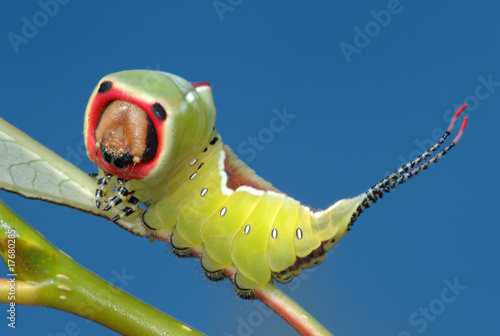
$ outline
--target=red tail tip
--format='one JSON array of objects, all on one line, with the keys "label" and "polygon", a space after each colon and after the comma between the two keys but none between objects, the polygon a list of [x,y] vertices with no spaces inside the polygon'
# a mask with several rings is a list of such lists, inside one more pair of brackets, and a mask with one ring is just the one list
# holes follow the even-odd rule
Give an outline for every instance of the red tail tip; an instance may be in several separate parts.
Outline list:
[{"label": "red tail tip", "polygon": [[461,126],[459,132],[453,141],[455,144],[459,141],[462,135],[465,130],[468,120],[467,116],[463,121]]},{"label": "red tail tip", "polygon": [[455,113],[449,126],[447,130],[449,132],[451,132],[456,121],[459,115],[468,107],[467,104],[463,104]]}]

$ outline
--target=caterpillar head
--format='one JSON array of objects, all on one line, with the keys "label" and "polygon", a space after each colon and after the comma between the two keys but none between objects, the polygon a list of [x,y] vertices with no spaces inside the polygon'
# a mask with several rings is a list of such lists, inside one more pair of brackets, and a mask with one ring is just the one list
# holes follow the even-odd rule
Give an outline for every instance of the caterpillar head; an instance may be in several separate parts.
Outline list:
[{"label": "caterpillar head", "polygon": [[141,180],[149,185],[159,183],[180,164],[187,160],[207,143],[215,122],[215,110],[210,85],[205,82],[192,84],[177,76],[163,72],[140,70],[133,70],[111,74],[103,78],[93,91],[86,110],[84,122],[84,138],[88,157],[105,172],[125,180]]}]

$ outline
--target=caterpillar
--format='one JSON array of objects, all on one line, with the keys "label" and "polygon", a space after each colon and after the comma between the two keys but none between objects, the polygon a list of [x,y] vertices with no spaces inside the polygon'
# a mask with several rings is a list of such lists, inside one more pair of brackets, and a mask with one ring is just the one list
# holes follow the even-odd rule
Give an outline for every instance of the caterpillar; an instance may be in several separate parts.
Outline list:
[{"label": "caterpillar", "polygon": [[193,256],[201,258],[201,265],[208,278],[215,281],[230,277],[238,294],[244,298],[253,298],[252,291],[264,286],[274,279],[282,283],[288,283],[305,268],[314,267],[325,259],[328,251],[348,232],[361,213],[393,188],[419,173],[441,158],[459,141],[467,122],[465,117],[456,138],[439,153],[432,156],[450,134],[459,115],[467,106],[458,109],[445,133],[432,147],[412,161],[404,165],[358,196],[340,200],[324,210],[314,210],[278,190],[261,178],[232,152],[223,142],[214,127],[216,114],[210,85],[206,82],[192,83],[172,74],[157,71],[134,70],[115,73],[104,77],[92,92],[84,117],[84,138],[88,157],[98,165],[97,184],[95,198],[96,206],[106,211],[116,207],[120,211],[113,221],[134,213],[142,202],[148,209],[142,214],[142,222],[151,237],[164,240],[170,243],[175,254],[182,257]]}]

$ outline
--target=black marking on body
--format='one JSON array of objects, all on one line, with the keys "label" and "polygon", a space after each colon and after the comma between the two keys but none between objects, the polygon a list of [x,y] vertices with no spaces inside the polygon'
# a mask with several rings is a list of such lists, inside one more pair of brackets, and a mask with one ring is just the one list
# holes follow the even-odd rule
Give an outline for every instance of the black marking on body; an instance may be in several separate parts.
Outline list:
[{"label": "black marking on body", "polygon": [[157,153],[158,142],[158,138],[156,130],[152,121],[148,115],[147,119],[148,123],[148,127],[146,141],[146,149],[145,149],[142,157],[142,161],[145,162],[152,160],[156,155]]},{"label": "black marking on body", "polygon": [[[138,204],[139,203],[139,199],[137,197],[133,196],[129,198],[128,203],[130,203],[134,205]],[[134,192],[129,193],[131,194]]]},{"label": "black marking on body", "polygon": [[215,145],[215,143],[220,139],[218,137],[214,137],[210,142],[210,145]]},{"label": "black marking on body", "polygon": [[333,238],[322,242],[319,247],[312,251],[304,257],[296,257],[296,260],[294,264],[284,270],[277,272],[273,272],[273,278],[282,283],[286,283],[291,281],[293,277],[299,275],[303,268],[309,268],[314,267],[320,264],[327,256],[326,251],[332,247],[336,240]]},{"label": "black marking on body", "polygon": [[128,207],[127,207],[123,209],[123,213],[125,217],[127,217],[133,213],[135,211],[132,208]]},{"label": "black marking on body", "polygon": [[157,229],[150,226],[149,226],[145,220],[144,215],[145,217],[146,212],[147,211],[143,212],[142,216],[141,217],[142,224],[148,229],[152,231],[156,231]]},{"label": "black marking on body", "polygon": [[127,188],[123,187],[125,186],[120,186],[117,192],[122,196],[126,197],[127,196],[130,194]]},{"label": "black marking on body", "polygon": [[111,208],[116,206],[120,204],[123,200],[120,198],[116,196],[114,196],[111,200],[109,204],[102,210],[107,211],[109,211]]},{"label": "black marking on body", "polygon": [[162,105],[157,102],[158,103],[153,104],[151,108],[152,111],[155,116],[158,120],[165,120],[167,115],[165,110]]},{"label": "black marking on body", "polygon": [[107,92],[111,89],[113,84],[112,83],[111,81],[104,81],[106,82],[102,82],[98,90],[99,95],[100,94],[103,94]]}]

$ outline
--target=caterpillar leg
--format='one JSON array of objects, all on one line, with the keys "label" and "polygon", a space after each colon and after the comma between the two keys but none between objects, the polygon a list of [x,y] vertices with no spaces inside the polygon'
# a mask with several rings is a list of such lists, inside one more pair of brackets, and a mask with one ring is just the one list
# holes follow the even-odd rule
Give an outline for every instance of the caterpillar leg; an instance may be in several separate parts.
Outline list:
[{"label": "caterpillar leg", "polygon": [[183,249],[176,248],[176,247],[172,245],[172,252],[178,257],[184,258],[188,258],[195,257],[192,252],[192,249],[187,248]]},{"label": "caterpillar leg", "polygon": [[236,292],[240,298],[248,300],[255,299],[256,297],[254,293],[254,289],[243,288],[238,285],[237,276],[238,278],[238,272],[237,268],[232,265],[228,267],[219,270],[213,271],[209,271],[203,264],[203,257],[201,263],[200,263],[204,271],[207,278],[212,281],[220,281],[229,278]]},{"label": "caterpillar leg", "polygon": [[108,174],[102,176],[99,174],[92,174],[93,176],[97,181],[97,187],[95,193],[95,200],[96,206],[99,210],[100,209],[103,203],[107,203],[108,201],[106,197],[112,193],[112,191],[109,185],[109,181],[112,177],[112,175]]},{"label": "caterpillar leg", "polygon": [[321,245],[306,256],[302,258],[298,257],[293,265],[279,272],[273,272],[272,275],[275,280],[281,283],[287,283],[291,281],[294,277],[300,275],[302,271],[302,269],[315,267],[325,260],[327,256],[326,252],[335,244],[335,239],[333,239],[322,242]]},{"label": "caterpillar leg", "polygon": [[256,298],[255,293],[254,295],[254,290],[240,288],[237,284],[235,278],[237,276],[237,272],[234,277],[231,277],[231,280],[235,289],[235,290],[240,298],[247,300],[251,300]]},{"label": "caterpillar leg", "polygon": [[[139,200],[139,199],[134,196],[132,196],[128,198],[127,197],[126,201],[129,205],[125,206],[121,211],[119,214],[112,218],[113,222],[125,217],[129,216],[135,212],[138,206]],[[110,205],[112,205],[114,199],[118,197],[116,196],[115,195],[111,201],[112,203],[107,206],[104,210],[107,211],[108,206],[111,209]],[[117,204],[122,203],[121,199]]]},{"label": "caterpillar leg", "polygon": [[135,191],[129,191],[125,185],[127,181],[116,177],[110,174],[99,174],[94,176],[97,181],[97,186],[95,194],[96,206],[99,210],[103,207],[103,211],[108,211],[122,204],[126,204],[122,208],[119,214],[112,218],[112,221],[116,221],[122,218],[130,215],[135,212],[138,206],[139,200],[138,198],[132,195]]},{"label": "caterpillar leg", "polygon": [[214,272],[210,272],[204,269],[205,274],[208,279],[212,281],[217,282],[226,279],[227,277],[222,270]]}]

